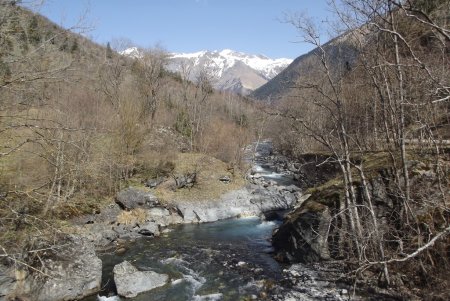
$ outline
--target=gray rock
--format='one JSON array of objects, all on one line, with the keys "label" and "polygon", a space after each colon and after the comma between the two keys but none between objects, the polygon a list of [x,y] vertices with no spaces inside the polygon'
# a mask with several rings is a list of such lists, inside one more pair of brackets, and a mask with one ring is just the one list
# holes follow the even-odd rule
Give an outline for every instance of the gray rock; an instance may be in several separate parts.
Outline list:
[{"label": "gray rock", "polygon": [[298,171],[298,169],[295,164],[291,163],[288,164],[288,169],[289,171],[294,172]]},{"label": "gray rock", "polygon": [[114,267],[113,271],[114,275],[114,279],[117,289],[117,293],[121,296],[128,298],[136,297],[140,293],[148,291],[166,284],[168,280],[168,275],[164,274],[159,274],[153,271],[140,271],[130,263],[128,261],[124,261]]},{"label": "gray rock", "polygon": [[297,200],[296,206],[301,206],[301,204],[303,204],[306,200],[310,198],[312,194],[303,194],[305,195],[301,195]]},{"label": "gray rock", "polygon": [[150,188],[155,188],[165,181],[167,179],[163,178],[159,178],[155,179],[151,179],[146,182],[145,185],[146,186]]},{"label": "gray rock", "polygon": [[138,227],[138,233],[145,236],[158,236],[160,235],[159,226],[157,223],[153,222],[147,222],[147,223],[140,227]]},{"label": "gray rock", "polygon": [[95,246],[100,247],[104,247],[110,244],[115,241],[119,237],[119,233],[116,231],[114,231],[111,225],[103,223],[96,223],[92,224],[87,224],[82,227],[83,230],[80,235],[84,238],[95,244]]},{"label": "gray rock", "polygon": [[32,299],[38,301],[55,301],[80,299],[86,296],[91,295],[99,291],[101,287],[102,267],[102,261],[96,256],[93,244],[85,239],[80,238],[75,236],[71,236],[65,245],[57,251],[57,255],[52,258],[45,258],[43,261],[45,267],[43,272],[51,277],[29,277],[26,281],[30,282],[29,286],[31,289]]},{"label": "gray rock", "polygon": [[299,262],[308,263],[330,258],[330,255],[327,242],[328,227],[331,221],[330,211],[328,207],[314,202],[310,202],[313,209],[307,209],[298,208],[292,217],[288,218],[273,235],[273,244],[279,255],[286,258],[291,261],[293,260]]},{"label": "gray rock", "polygon": [[6,300],[7,296],[14,291],[16,279],[15,278],[12,274],[12,271],[5,266],[1,264],[0,265],[0,300]]},{"label": "gray rock", "polygon": [[268,211],[279,210],[285,210],[291,208],[294,199],[292,197],[288,198],[278,193],[268,191],[268,192],[261,194],[256,194],[251,198],[250,202],[259,208],[259,213],[263,213]]},{"label": "gray rock", "polygon": [[192,202],[184,202],[186,203],[179,204],[179,206],[178,207],[180,211],[183,218],[183,222],[186,223],[197,223],[201,221],[201,219],[195,211],[199,209],[200,205]]},{"label": "gray rock", "polygon": [[134,188],[128,188],[121,191],[116,197],[116,203],[123,209],[129,210],[137,208],[141,208],[148,209],[156,206],[160,203],[153,193],[141,190]]},{"label": "gray rock", "polygon": [[155,207],[148,210],[147,211],[147,217],[148,221],[154,222],[162,226],[166,226],[170,224],[175,223],[173,220],[171,212],[167,209],[162,207]]},{"label": "gray rock", "polygon": [[329,276],[313,267],[299,264],[295,264],[284,270],[283,271],[285,281],[290,283],[289,289],[287,290],[283,288],[279,297],[274,298],[273,300],[280,301],[311,300],[318,300],[341,301],[348,300],[348,296],[341,296],[340,291],[336,286],[336,275],[331,271]]},{"label": "gray rock", "polygon": [[127,251],[127,249],[125,247],[121,247],[115,250],[115,254],[120,256],[121,255],[125,254]]},{"label": "gray rock", "polygon": [[301,191],[302,190],[298,187],[294,185],[288,185],[290,186],[286,186],[281,189],[288,191],[292,193]]},{"label": "gray rock", "polygon": [[280,193],[275,187],[273,190],[261,189],[243,189],[230,192],[224,195],[220,199],[203,202],[177,202],[177,206],[183,219],[184,223],[212,222],[223,219],[241,216],[250,216],[248,215],[258,216],[265,212],[277,210],[284,210],[292,207],[295,199],[292,193]]},{"label": "gray rock", "polygon": [[228,176],[223,176],[219,178],[219,182],[220,181],[224,183],[229,183],[231,182],[231,178]]}]

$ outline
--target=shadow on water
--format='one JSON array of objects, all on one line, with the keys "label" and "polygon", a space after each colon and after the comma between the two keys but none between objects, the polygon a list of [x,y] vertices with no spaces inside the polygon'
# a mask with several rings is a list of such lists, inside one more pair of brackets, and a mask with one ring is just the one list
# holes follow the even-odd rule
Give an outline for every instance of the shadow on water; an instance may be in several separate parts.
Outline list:
[{"label": "shadow on water", "polygon": [[[237,300],[246,296],[257,295],[261,288],[260,280],[265,279],[278,280],[282,276],[280,267],[270,254],[273,250],[269,240],[274,229],[280,223],[276,221],[262,221],[256,218],[232,219],[204,224],[181,225],[173,228],[173,231],[162,237],[151,239],[141,239],[131,245],[129,251],[123,256],[112,254],[106,254],[101,256],[104,266],[103,284],[106,289],[101,294],[106,295],[115,290],[113,280],[112,272],[114,265],[127,260],[141,270],[151,270],[169,275],[170,279],[169,283],[162,287],[128,300]],[[83,300],[88,301],[97,300],[95,295]]]}]

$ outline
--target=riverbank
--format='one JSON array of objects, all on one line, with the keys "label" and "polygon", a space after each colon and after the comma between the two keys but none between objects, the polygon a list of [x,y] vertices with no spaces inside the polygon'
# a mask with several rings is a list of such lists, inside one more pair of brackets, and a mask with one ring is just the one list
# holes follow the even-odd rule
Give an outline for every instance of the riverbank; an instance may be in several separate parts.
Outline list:
[{"label": "riverbank", "polygon": [[[12,298],[26,300],[32,291],[34,300],[58,300],[79,299],[99,291],[101,286],[102,265],[94,250],[101,253],[110,252],[121,255],[129,250],[130,242],[159,236],[170,231],[169,226],[180,224],[212,222],[235,217],[260,216],[291,208],[298,197],[298,189],[292,186],[277,185],[269,182],[257,172],[251,173],[252,183],[247,183],[225,165],[212,158],[189,154],[192,164],[174,170],[171,176],[158,183],[145,183],[147,187],[140,185],[128,187],[117,194],[114,201],[95,213],[75,218],[65,227],[61,237],[65,237],[65,243],[60,243],[39,259],[43,268],[38,271],[2,267],[0,278],[0,296],[5,299]],[[189,183],[189,177],[196,173],[195,183]],[[206,198],[212,193],[220,196],[215,198]],[[201,194],[195,192],[203,189],[208,192]],[[252,171],[261,167],[253,166]],[[189,194],[196,198],[188,198]],[[203,165],[198,164],[199,159]]]},{"label": "riverbank", "polygon": [[[410,187],[410,201],[405,200],[401,185],[404,181],[399,168],[391,167],[391,161],[400,162],[399,158],[392,157],[388,152],[376,152],[352,158],[353,162],[351,187],[344,182],[343,177],[338,168],[334,168],[335,172],[322,172],[318,173],[329,177],[309,185],[295,207],[286,217],[283,223],[274,234],[273,242],[278,260],[291,264],[302,266],[302,270],[309,267],[316,271],[318,266],[326,270],[330,263],[342,265],[339,273],[321,273],[320,279],[328,279],[332,282],[346,283],[356,294],[352,299],[415,300],[429,299],[438,300],[446,300],[448,283],[447,270],[446,235],[449,231],[447,214],[449,186],[442,183],[448,183],[448,178],[442,177],[450,166],[448,152],[437,163],[432,151],[415,152],[408,155],[408,164]],[[317,160],[320,156],[308,156],[290,164],[302,167],[310,165],[323,166],[324,159]],[[351,218],[352,208],[358,208],[360,233],[351,230]],[[359,258],[355,242],[363,248],[364,256]],[[433,276],[424,277],[433,269]],[[312,159],[312,164],[308,164],[307,158]],[[376,245],[376,234],[380,237]],[[301,290],[305,284],[296,287]],[[364,173],[357,169],[363,167]],[[383,260],[389,265],[383,266]],[[307,176],[298,175],[299,179]]]},{"label": "riverbank", "polygon": [[[70,226],[71,234],[62,248],[54,250],[53,255],[43,259],[46,274],[36,278],[14,274],[8,279],[0,277],[0,288],[9,287],[35,292],[34,300],[63,300],[72,299],[95,300],[96,296],[82,299],[91,294],[106,294],[119,292],[114,283],[122,280],[115,278],[114,267],[129,261],[131,265],[120,268],[130,277],[141,276],[141,271],[157,271],[164,280],[161,287],[137,297],[155,294],[160,297],[175,294],[179,300],[235,300],[236,296],[261,300],[287,301],[296,300],[414,300],[418,298],[400,282],[388,287],[381,287],[371,269],[365,271],[365,277],[357,278],[353,273],[355,265],[344,258],[339,258],[328,248],[331,244],[325,240],[326,224],[330,219],[327,207],[335,204],[328,200],[340,194],[339,170],[333,163],[324,162],[326,155],[306,155],[299,161],[293,162],[278,154],[274,154],[270,142],[263,142],[249,160],[251,164],[246,175],[247,182],[237,180],[224,163],[217,162],[199,177],[198,189],[208,181],[208,185],[218,184],[223,193],[216,198],[200,198],[193,192],[195,185],[183,191],[172,191],[170,199],[161,198],[167,188],[177,183],[173,176],[156,184],[131,186],[120,191],[112,202],[99,212],[74,219]],[[259,240],[258,247],[243,247],[236,243],[221,231],[211,235],[209,228],[215,230],[244,233],[239,240]],[[284,219],[283,224],[266,222],[255,219],[232,220],[251,216],[267,219]],[[201,271],[194,269],[206,257],[209,263],[219,263],[212,271],[206,272],[210,267],[207,263]],[[223,280],[228,283],[224,288],[220,282],[209,281],[233,274],[234,280]],[[273,272],[255,258],[262,258],[278,267]],[[270,246],[267,229],[275,229],[274,242],[275,250]],[[177,170],[178,176],[190,173],[191,167]],[[417,175],[429,177],[431,172],[417,169]],[[260,230],[264,227],[263,236],[254,236],[254,228]],[[383,192],[381,183],[374,182],[378,193]],[[224,290],[234,290],[232,295],[223,294]],[[141,261],[151,257],[153,264]],[[196,195],[192,200],[181,196]],[[26,300],[23,295],[17,295],[18,300]],[[146,249],[154,250],[155,255],[148,253]],[[191,228],[182,225],[199,225]],[[371,163],[375,170],[379,165]]]}]

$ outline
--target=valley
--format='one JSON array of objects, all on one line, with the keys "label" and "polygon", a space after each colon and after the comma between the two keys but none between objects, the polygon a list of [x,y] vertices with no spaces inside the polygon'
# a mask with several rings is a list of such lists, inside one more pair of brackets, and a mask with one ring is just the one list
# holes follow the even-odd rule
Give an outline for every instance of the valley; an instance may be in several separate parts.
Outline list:
[{"label": "valley", "polygon": [[[295,43],[307,44],[309,49],[292,60],[274,51],[283,47],[270,40],[285,33],[267,28],[272,11],[291,3],[264,3],[256,8],[241,3],[202,1],[183,2],[176,0],[179,10],[166,2],[124,6],[120,1],[92,3],[92,14],[118,18],[107,30],[147,36],[148,41],[165,34],[169,42],[178,41],[177,52],[160,46],[140,47],[125,38],[114,39],[104,34],[104,26],[90,36],[85,18],[78,15],[74,25],[57,24],[49,7],[56,8],[63,2],[0,1],[0,301],[131,300],[270,300],[274,301],[321,300],[449,300],[450,230],[450,2],[446,0],[338,0],[294,5],[313,8],[312,14],[280,12],[284,17],[279,22],[296,30]],[[273,59],[252,50],[262,35]],[[311,17],[327,8],[322,22]],[[226,11],[230,21],[223,25],[219,20]],[[242,27],[241,21],[261,22]],[[76,8],[79,3],[67,2],[66,7]],[[157,26],[142,25],[152,21],[161,22]]]}]

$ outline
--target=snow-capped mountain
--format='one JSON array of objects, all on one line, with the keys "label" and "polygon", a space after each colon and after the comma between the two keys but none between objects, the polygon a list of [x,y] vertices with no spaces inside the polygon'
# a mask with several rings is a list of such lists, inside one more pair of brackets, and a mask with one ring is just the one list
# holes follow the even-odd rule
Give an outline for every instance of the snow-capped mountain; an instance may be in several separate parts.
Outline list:
[{"label": "snow-capped mountain", "polygon": [[[206,71],[211,78],[212,82],[216,89],[235,92],[246,95],[263,85],[288,66],[293,61],[287,58],[271,59],[262,55],[252,55],[227,49],[220,51],[203,51],[192,53],[174,53],[170,54],[167,68],[171,71],[185,74],[190,80],[195,81],[202,71]],[[130,48],[120,53],[132,57],[139,58],[140,54],[138,48]]]},{"label": "snow-capped mountain", "polygon": [[231,91],[243,94],[247,94],[261,86],[274,77],[291,63],[292,60],[283,58],[279,59],[273,59],[260,55],[251,55],[226,49],[221,51],[202,51],[194,53],[171,54],[168,69],[175,72],[180,72],[187,67],[190,71],[189,78],[195,81],[201,71],[206,70],[213,77],[212,82],[217,89]]},{"label": "snow-capped mountain", "polygon": [[142,56],[142,54],[138,47],[131,47],[119,52],[122,55],[134,58],[141,58]]}]

